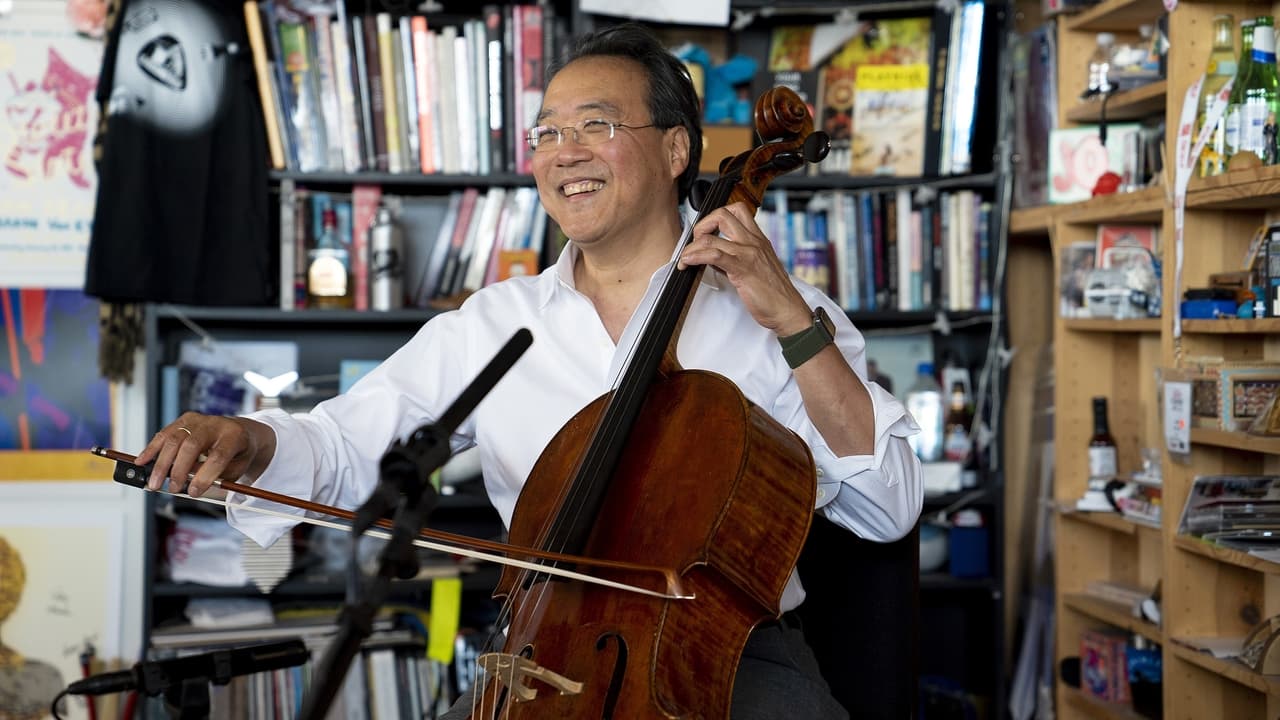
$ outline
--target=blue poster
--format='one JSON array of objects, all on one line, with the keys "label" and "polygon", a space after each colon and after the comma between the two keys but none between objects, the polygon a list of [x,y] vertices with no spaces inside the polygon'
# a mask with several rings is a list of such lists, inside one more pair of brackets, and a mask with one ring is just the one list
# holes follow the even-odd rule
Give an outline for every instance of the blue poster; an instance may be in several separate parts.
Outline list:
[{"label": "blue poster", "polygon": [[110,444],[110,406],[108,382],[98,375],[98,301],[77,290],[9,289],[0,291],[0,450],[75,450]]}]

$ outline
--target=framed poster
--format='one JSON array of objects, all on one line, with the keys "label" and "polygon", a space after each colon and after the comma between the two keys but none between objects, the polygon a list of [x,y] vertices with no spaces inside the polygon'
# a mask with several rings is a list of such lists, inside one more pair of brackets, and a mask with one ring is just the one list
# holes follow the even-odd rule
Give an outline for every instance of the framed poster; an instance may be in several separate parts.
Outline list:
[{"label": "framed poster", "polygon": [[108,382],[99,376],[97,362],[99,302],[77,290],[29,289],[0,289],[0,480],[81,480],[110,478],[110,469],[87,451],[93,446],[111,444],[111,395]]},{"label": "framed poster", "polygon": [[102,54],[102,42],[78,35],[68,15],[66,3],[47,0],[16,0],[8,13],[0,16],[0,287],[82,288],[96,189],[92,145],[98,114],[94,95]]},{"label": "framed poster", "polygon": [[[31,707],[47,710],[52,700],[67,684],[82,677],[80,654],[92,646],[96,658],[119,658],[122,649],[121,622],[124,561],[124,514],[105,498],[114,488],[86,494],[84,484],[64,485],[9,483],[0,485],[0,655],[21,661],[0,664],[0,685],[17,692],[0,694],[0,717],[31,717]],[[63,718],[87,718],[84,700],[75,698],[65,704]]]}]

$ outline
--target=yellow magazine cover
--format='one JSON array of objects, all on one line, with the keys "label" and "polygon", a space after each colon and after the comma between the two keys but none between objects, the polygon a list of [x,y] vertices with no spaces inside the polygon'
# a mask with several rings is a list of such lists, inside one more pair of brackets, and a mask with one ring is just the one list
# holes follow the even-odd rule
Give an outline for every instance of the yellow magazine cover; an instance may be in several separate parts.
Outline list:
[{"label": "yellow magazine cover", "polygon": [[[845,88],[824,88],[824,99],[848,98],[847,84],[849,77],[853,77],[851,175],[917,176],[923,174],[929,91],[932,21],[929,17],[878,20],[863,34],[847,43],[829,62],[826,74],[829,83],[846,83]],[[834,112],[840,108],[823,108]]]}]

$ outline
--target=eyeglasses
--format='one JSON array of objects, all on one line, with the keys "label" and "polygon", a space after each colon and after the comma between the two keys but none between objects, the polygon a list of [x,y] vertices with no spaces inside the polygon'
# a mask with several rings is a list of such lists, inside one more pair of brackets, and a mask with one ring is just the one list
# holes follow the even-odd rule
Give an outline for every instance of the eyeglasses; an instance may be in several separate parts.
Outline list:
[{"label": "eyeglasses", "polygon": [[541,125],[528,130],[527,141],[530,149],[536,152],[551,152],[564,143],[567,133],[571,131],[576,142],[585,146],[599,145],[613,138],[617,128],[638,129],[657,127],[655,124],[631,125],[596,118],[581,121],[575,125],[558,128],[554,126]]}]

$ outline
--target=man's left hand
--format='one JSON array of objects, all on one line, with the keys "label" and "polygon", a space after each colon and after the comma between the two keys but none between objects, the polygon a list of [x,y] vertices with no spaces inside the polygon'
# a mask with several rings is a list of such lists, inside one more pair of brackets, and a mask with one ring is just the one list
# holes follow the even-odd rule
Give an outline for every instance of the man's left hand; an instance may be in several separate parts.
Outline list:
[{"label": "man's left hand", "polygon": [[789,275],[770,242],[756,222],[754,216],[745,203],[738,202],[712,211],[695,225],[692,239],[682,252],[679,261],[679,268],[691,265],[711,265],[723,272],[741,297],[747,309],[758,323],[781,337],[804,331],[811,323],[811,310],[793,284]]}]

